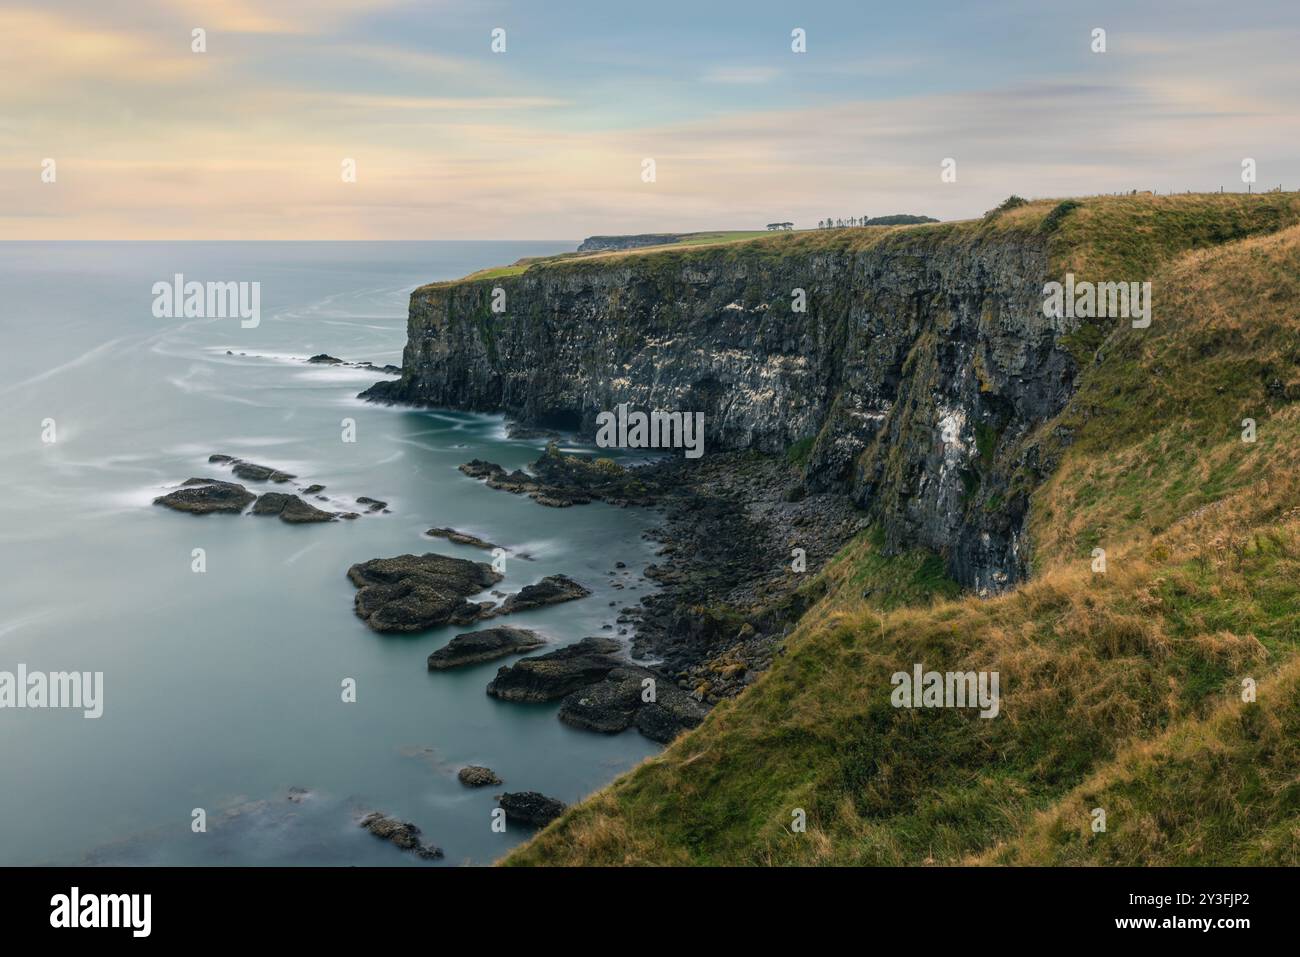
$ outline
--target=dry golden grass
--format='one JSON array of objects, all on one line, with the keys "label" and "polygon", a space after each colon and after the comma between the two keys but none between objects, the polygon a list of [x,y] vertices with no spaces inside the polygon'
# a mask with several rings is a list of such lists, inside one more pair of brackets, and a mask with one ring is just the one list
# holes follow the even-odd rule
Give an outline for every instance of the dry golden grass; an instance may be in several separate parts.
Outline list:
[{"label": "dry golden grass", "polygon": [[[1300,859],[1300,425],[1293,389],[1300,367],[1300,226],[1177,257],[1168,252],[1162,217],[1203,210],[1210,198],[1125,197],[1092,216],[1093,230],[1134,215],[1158,291],[1151,329],[1114,332],[1083,376],[1075,400],[1042,434],[1069,429],[1056,472],[1032,499],[1030,527],[1037,569],[1033,580],[993,600],[961,597],[889,607],[862,601],[862,575],[882,577],[901,596],[920,571],[894,576],[864,537],[827,570],[829,593],[800,623],[771,669],[740,698],[720,704],[700,727],[576,807],[508,858],[511,864],[608,864],[1295,863]],[[889,675],[916,662],[934,670],[1000,672],[1003,712],[991,721],[951,709],[894,709]],[[1054,205],[1042,202],[1000,214],[988,228],[1027,228]],[[1133,253],[1083,250],[1079,272]],[[1259,681],[1259,703],[1243,705],[1238,691],[1245,676]],[[1232,223],[1249,200],[1223,199],[1223,221]],[[1090,811],[1106,808],[1107,833],[1092,834]],[[1242,443],[1240,421],[1257,419],[1258,442]],[[1090,570],[1092,548],[1106,549],[1107,573]],[[1293,215],[1295,198],[1272,199],[1280,216]],[[794,810],[807,813],[807,833],[790,830]]]}]

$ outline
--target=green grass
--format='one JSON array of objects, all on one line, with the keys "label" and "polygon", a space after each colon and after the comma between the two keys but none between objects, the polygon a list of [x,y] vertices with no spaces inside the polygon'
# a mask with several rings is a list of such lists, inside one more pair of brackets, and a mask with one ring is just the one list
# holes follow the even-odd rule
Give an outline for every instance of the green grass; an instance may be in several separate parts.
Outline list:
[{"label": "green grass", "polygon": [[518,264],[498,267],[481,270],[465,277],[465,281],[475,281],[517,276],[527,271],[531,264]]},{"label": "green grass", "polygon": [[914,549],[898,555],[888,555],[884,548],[884,537],[878,529],[872,529],[861,533],[828,563],[823,575],[834,587],[859,596],[869,605],[887,610],[904,606],[923,606],[935,600],[956,597],[961,589],[947,574],[941,556],[923,549]]},{"label": "green grass", "polygon": [[792,465],[803,466],[808,462],[817,437],[807,437],[794,442],[786,451],[786,461]]},{"label": "green grass", "polygon": [[790,235],[795,231],[741,230],[734,231],[708,232],[689,234],[673,246],[690,246],[731,242],[775,235]]},{"label": "green grass", "polygon": [[[1159,294],[1150,330],[1113,329],[1098,336],[1072,400],[1034,439],[1057,468],[1031,498],[1030,531],[1036,576],[1008,594],[984,601],[957,593],[933,554],[885,555],[875,532],[858,536],[819,575],[825,593],[790,636],[770,669],[740,697],[719,704],[701,726],[570,811],[506,859],[511,864],[902,864],[950,863],[1191,864],[1300,864],[1300,379],[1300,238],[1294,194],[1258,196],[1124,197],[1081,200],[1049,229],[1053,268],[1083,276],[1118,269],[1150,276]],[[1002,714],[990,721],[965,711],[896,709],[889,705],[890,675],[914,663],[936,670],[996,670],[1002,679]],[[960,241],[992,232],[1037,232],[1061,202],[1031,201],[979,223],[928,227],[933,241]],[[790,245],[861,243],[867,238],[794,237]],[[1247,415],[1259,423],[1258,442],[1242,443],[1239,422]],[[980,463],[987,463],[998,443],[990,434],[976,436]],[[1094,575],[1088,558],[1093,547],[1106,549],[1108,571]],[[1106,808],[1108,831],[1092,833],[1091,810]],[[1258,703],[1241,701],[1242,679],[1258,682]],[[807,833],[791,831],[792,812],[807,814]]]}]

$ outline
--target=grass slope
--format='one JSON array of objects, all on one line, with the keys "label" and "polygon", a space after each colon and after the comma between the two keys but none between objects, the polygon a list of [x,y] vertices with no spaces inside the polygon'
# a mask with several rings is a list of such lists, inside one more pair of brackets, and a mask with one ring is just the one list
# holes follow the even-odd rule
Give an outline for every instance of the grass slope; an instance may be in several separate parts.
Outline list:
[{"label": "grass slope", "polygon": [[[823,573],[827,595],[804,617],[769,671],[739,698],[721,703],[701,726],[576,807],[506,858],[509,864],[1300,863],[1300,406],[1300,199],[1293,195],[1130,197],[1030,203],[970,225],[911,228],[1048,230],[1054,269],[1083,278],[1153,280],[1155,305],[1149,330],[1101,322],[1078,339],[1085,358],[1077,396],[1039,436],[1060,465],[1031,501],[1034,580],[992,600],[957,595],[925,555],[883,559],[869,534],[856,539]],[[892,708],[890,675],[917,662],[932,670],[999,671],[1003,712],[990,721],[969,710]],[[1240,689],[1245,677],[1258,681],[1258,702],[1242,703]],[[1093,574],[1089,555],[1105,548],[1107,573]],[[1091,811],[1102,807],[1108,830],[1093,834]],[[1244,418],[1256,420],[1257,441],[1242,442]],[[806,833],[790,827],[799,809],[807,815]]]}]

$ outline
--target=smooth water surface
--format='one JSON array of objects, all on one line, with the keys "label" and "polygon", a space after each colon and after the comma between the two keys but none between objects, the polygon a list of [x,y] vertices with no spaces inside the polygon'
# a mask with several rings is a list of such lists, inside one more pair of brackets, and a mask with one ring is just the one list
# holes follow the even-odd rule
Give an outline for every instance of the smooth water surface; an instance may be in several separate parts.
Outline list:
[{"label": "smooth water surface", "polygon": [[[591,598],[492,621],[534,628],[560,644],[597,633],[650,587],[638,574],[651,556],[642,535],[654,516],[602,504],[553,510],[467,479],[455,467],[476,456],[517,468],[535,459],[544,442],[507,440],[501,417],[374,406],[354,397],[379,376],[370,371],[305,364],[314,353],[400,365],[410,289],[519,258],[571,249],[570,243],[1,243],[0,450],[0,670],[103,671],[105,713],[96,721],[70,711],[0,709],[0,863],[422,864],[356,826],[362,812],[378,809],[416,823],[451,863],[490,863],[527,833],[492,833],[493,792],[531,789],[573,802],[657,749],[634,731],[607,738],[559,723],[554,705],[530,706],[489,699],[483,687],[506,659],[450,672],[428,673],[424,659],[463,628],[447,627],[412,636],[377,635],[355,617],[348,565],[374,557],[432,551],[485,561],[488,553],[423,536],[425,528],[450,525],[534,556],[508,559],[502,590],[513,591],[548,574],[565,573],[596,590]],[[188,476],[231,477],[206,459],[218,451],[295,472],[299,484],[322,483],[337,509],[364,495],[387,501],[392,513],[317,525],[291,526],[271,517],[181,514],[149,503]],[[177,273],[189,280],[261,282],[261,324],[250,329],[231,319],[157,319],[151,286]],[[466,789],[454,777],[466,762],[489,765],[505,779],[505,788]],[[628,562],[625,589],[612,588],[614,562]],[[341,682],[356,679],[357,703],[342,702]],[[196,807],[209,816],[206,834],[190,829]],[[342,441],[345,418],[356,420],[356,442]],[[191,570],[198,548],[206,554],[206,573]],[[252,492],[286,489],[247,481]],[[306,798],[289,800],[289,788],[307,788]]]}]

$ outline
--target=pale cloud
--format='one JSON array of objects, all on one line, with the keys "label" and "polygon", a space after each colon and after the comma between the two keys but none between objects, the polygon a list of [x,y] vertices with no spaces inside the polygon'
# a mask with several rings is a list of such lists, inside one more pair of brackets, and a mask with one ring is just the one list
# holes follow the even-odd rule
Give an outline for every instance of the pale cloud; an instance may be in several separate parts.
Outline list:
[{"label": "pale cloud", "polygon": [[781,74],[779,70],[767,67],[736,67],[714,67],[704,73],[702,78],[705,82],[741,85],[766,84]]},{"label": "pale cloud", "polygon": [[490,97],[486,96],[446,97],[385,96],[375,95],[346,95],[334,101],[340,108],[359,108],[369,110],[469,111],[526,110],[550,108],[569,105],[569,101],[555,98],[518,96],[514,97]]},{"label": "pale cloud", "polygon": [[[156,0],[153,5],[158,12],[212,31],[231,33],[270,34],[315,34],[334,30],[350,19],[398,5],[396,0],[276,0],[269,2],[261,0]],[[447,4],[435,4],[435,9]]]},{"label": "pale cloud", "polygon": [[455,57],[396,47],[353,43],[324,43],[315,46],[322,58],[354,58],[367,61],[385,69],[441,77],[458,77],[464,79],[483,80],[488,74],[480,63],[465,57]]},{"label": "pale cloud", "polygon": [[141,34],[91,27],[76,18],[36,9],[0,8],[0,69],[7,81],[0,85],[0,97],[7,99],[30,98],[34,92],[44,92],[42,85],[111,76],[115,82],[156,83],[202,72],[208,64],[201,58],[190,54],[188,41],[172,50],[155,44]]},{"label": "pale cloud", "polygon": [[[949,219],[977,215],[1011,193],[1042,196],[1147,188],[1232,188],[1242,155],[1259,159],[1261,182],[1294,175],[1300,132],[1288,34],[1245,31],[1169,44],[1129,34],[1115,52],[1042,76],[995,84],[996,70],[963,79],[960,92],[883,92],[873,79],[933,68],[933,52],[825,61],[811,57],[783,69],[732,62],[680,72],[677,85],[622,74],[618,93],[529,68],[527,59],[400,45],[355,32],[352,19],[383,5],[315,4],[218,4],[210,23],[248,35],[218,56],[191,55],[177,30],[194,7],[171,8],[173,20],[121,24],[19,8],[0,12],[0,66],[11,79],[0,94],[0,238],[198,238],[229,239],[576,238],[587,233],[756,226],[782,218],[807,226],[826,216],[918,212]],[[829,94],[778,100],[801,70],[831,78]],[[38,162],[47,155],[59,160],[58,184],[40,183]],[[958,183],[940,183],[939,162],[950,155],[958,160]],[[358,182],[343,183],[339,166],[345,157],[357,161]],[[657,159],[657,183],[639,179],[643,157]],[[287,55],[316,70],[279,69]],[[311,35],[298,29],[306,11],[316,12]],[[651,102],[660,120],[638,112]]]}]

